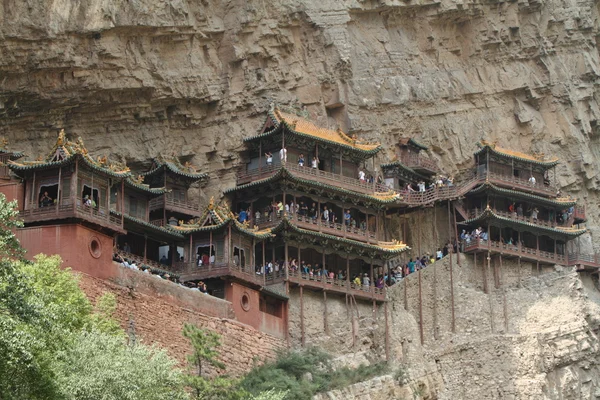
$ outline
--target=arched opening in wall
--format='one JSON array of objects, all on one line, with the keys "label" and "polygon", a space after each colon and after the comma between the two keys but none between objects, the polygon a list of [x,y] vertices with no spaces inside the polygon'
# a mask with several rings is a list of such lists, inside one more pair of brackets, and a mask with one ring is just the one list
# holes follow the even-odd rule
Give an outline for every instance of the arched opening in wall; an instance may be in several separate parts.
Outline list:
[{"label": "arched opening in wall", "polygon": [[54,205],[58,198],[58,183],[52,183],[48,182],[46,183],[42,183],[39,190],[38,195],[38,201],[39,199],[38,207],[46,207]]},{"label": "arched opening in wall", "polygon": [[245,251],[244,249],[241,249],[237,247],[234,247],[233,260],[235,265],[237,266],[244,267],[246,266]]},{"label": "arched opening in wall", "polygon": [[249,295],[245,292],[244,292],[241,297],[240,301],[242,309],[245,311],[249,311],[250,309],[250,302]]},{"label": "arched opening in wall", "polygon": [[89,245],[89,249],[90,253],[94,258],[98,258],[101,256],[102,252],[102,248],[101,241],[96,237],[94,236],[90,238]]},{"label": "arched opening in wall", "polygon": [[215,250],[215,246],[200,245],[196,247],[196,264],[199,266],[206,266],[210,264],[213,265],[215,262],[216,255]]},{"label": "arched opening in wall", "polygon": [[[167,245],[159,246],[159,259],[161,264],[166,265],[171,265],[173,260],[176,262],[183,261],[184,255],[184,247],[176,247]],[[172,250],[176,250],[175,254]]]}]

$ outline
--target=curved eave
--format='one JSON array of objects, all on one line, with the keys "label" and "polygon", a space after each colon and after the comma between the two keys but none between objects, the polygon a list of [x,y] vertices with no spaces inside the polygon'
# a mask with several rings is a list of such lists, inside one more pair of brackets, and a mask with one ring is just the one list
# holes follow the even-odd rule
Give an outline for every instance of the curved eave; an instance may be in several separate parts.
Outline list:
[{"label": "curved eave", "polygon": [[0,154],[9,154],[9,159],[12,160],[16,160],[21,158],[25,156],[26,155],[22,152],[17,152],[9,151],[4,149],[0,149]]},{"label": "curved eave", "polygon": [[136,189],[149,194],[155,195],[155,196],[164,194],[168,192],[168,189],[164,188],[151,188],[147,185],[139,184],[138,183],[133,181],[129,176],[125,181],[125,185],[128,187]]},{"label": "curved eave", "polygon": [[545,167],[551,167],[556,166],[559,162],[558,160],[546,161],[535,160],[527,158],[525,158],[495,150],[495,149],[488,145],[483,145],[479,144],[480,149],[473,154],[475,155],[479,155],[486,152],[487,149],[496,156],[503,157],[516,160],[527,163],[530,163]]},{"label": "curved eave", "polygon": [[287,178],[295,182],[313,186],[322,187],[335,192],[351,196],[356,196],[368,201],[375,201],[382,205],[396,202],[401,199],[399,194],[392,196],[388,196],[388,198],[381,198],[374,195],[369,195],[322,183],[300,178],[293,174],[284,167],[281,167],[279,171],[272,176],[246,184],[237,186],[233,188],[225,190],[224,194],[234,193],[233,192],[268,183]]},{"label": "curved eave", "polygon": [[125,178],[131,175],[131,171],[113,171],[110,169],[98,166],[97,164],[81,154],[77,153],[73,156],[79,157],[82,159],[87,167],[96,171],[103,174],[116,178]]},{"label": "curved eave", "polygon": [[288,228],[297,233],[334,241],[365,249],[379,252],[389,256],[393,256],[401,253],[410,250],[410,247],[406,245],[399,246],[381,246],[362,242],[350,239],[315,231],[308,230],[300,228],[291,222],[285,217],[278,225],[271,229],[274,234],[286,228]]},{"label": "curved eave", "polygon": [[570,207],[576,205],[576,200],[561,202],[552,199],[530,194],[524,192],[513,190],[501,188],[495,185],[488,182],[486,182],[474,189],[468,192],[469,195],[474,195],[478,194],[483,193],[487,190],[491,190],[497,194],[502,195],[509,197],[512,196],[533,201],[533,202],[546,205],[555,206],[560,208],[565,207]]},{"label": "curved eave", "polygon": [[203,226],[184,225],[182,226],[169,226],[168,224],[166,228],[182,234],[190,234],[202,232],[207,232],[219,230],[227,226],[228,224],[233,223],[234,229],[241,233],[261,240],[273,237],[270,229],[258,231],[242,224],[237,221],[227,218],[218,224]]},{"label": "curved eave", "polygon": [[[123,217],[124,219],[134,223],[138,224],[155,231],[158,232],[169,235],[174,238],[181,239],[185,239],[185,237],[179,233],[166,228],[157,226],[149,223],[140,219],[127,215],[129,214],[124,214]],[[111,210],[111,214],[121,217],[119,216],[123,215],[119,212]]]},{"label": "curved eave", "polygon": [[388,168],[395,168],[397,167],[402,169],[408,172],[425,181],[429,181],[431,179],[417,172],[413,169],[403,164],[403,163],[399,161],[395,161],[390,163],[381,164],[380,167],[382,170]]},{"label": "curved eave", "polygon": [[556,234],[569,236],[574,238],[583,234],[588,230],[586,229],[582,229],[566,228],[568,229],[552,228],[523,221],[519,221],[497,215],[490,209],[486,209],[485,211],[475,218],[469,219],[463,222],[465,224],[469,224],[483,221],[489,219],[493,219],[505,222],[511,225],[518,225],[538,231],[556,235]]},{"label": "curved eave", "polygon": [[17,172],[37,171],[57,168],[71,164],[74,161],[75,157],[74,155],[64,159],[60,161],[52,162],[37,162],[17,163],[11,160],[8,161],[7,165],[12,171]]},{"label": "curved eave", "polygon": [[141,174],[142,176],[146,176],[151,177],[157,174],[166,170],[169,173],[171,173],[181,178],[184,178],[193,182],[197,181],[208,180],[208,174],[204,173],[189,173],[181,170],[177,166],[170,162],[162,162],[155,159],[154,162],[156,167],[152,169]]},{"label": "curved eave", "polygon": [[293,128],[285,120],[280,122],[274,116],[270,115],[271,118],[275,125],[273,129],[254,136],[249,137],[242,139],[245,143],[254,141],[271,136],[278,132],[281,129],[286,129],[287,132],[309,139],[322,143],[338,147],[367,156],[371,156],[377,154],[382,149],[381,145],[378,145],[372,149],[363,149],[355,147],[350,144],[335,141],[298,131]]},{"label": "curved eave", "polygon": [[427,151],[428,149],[428,147],[420,143],[412,138],[410,138],[409,141],[412,145],[422,150]]}]

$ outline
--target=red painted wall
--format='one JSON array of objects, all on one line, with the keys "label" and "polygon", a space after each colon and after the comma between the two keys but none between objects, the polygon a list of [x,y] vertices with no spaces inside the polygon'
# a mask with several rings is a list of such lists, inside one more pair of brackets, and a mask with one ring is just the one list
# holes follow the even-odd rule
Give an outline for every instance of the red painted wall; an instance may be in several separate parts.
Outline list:
[{"label": "red painted wall", "polygon": [[24,186],[18,181],[12,181],[4,182],[0,183],[0,193],[3,193],[7,199],[9,201],[17,199],[18,201],[19,210],[23,210],[23,206]]},{"label": "red painted wall", "polygon": [[[115,272],[109,266],[112,262],[113,238],[78,224],[65,224],[63,225],[54,225],[22,228],[17,230],[16,235],[23,247],[27,250],[26,256],[29,260],[39,253],[50,255],[59,254],[63,260],[63,265],[99,278],[110,278]],[[94,253],[91,241],[98,242],[98,247]]]}]

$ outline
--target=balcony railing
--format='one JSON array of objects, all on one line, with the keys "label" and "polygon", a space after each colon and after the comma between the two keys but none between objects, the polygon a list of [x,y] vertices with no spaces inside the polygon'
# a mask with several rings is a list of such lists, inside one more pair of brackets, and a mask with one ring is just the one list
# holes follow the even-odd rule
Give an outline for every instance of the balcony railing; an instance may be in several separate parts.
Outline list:
[{"label": "balcony railing", "polygon": [[172,193],[166,193],[165,195],[157,197],[153,199],[149,202],[150,211],[152,211],[164,208],[168,210],[177,211],[190,214],[191,215],[200,215],[201,209],[199,203],[182,200],[175,198]]},{"label": "balcony railing", "polygon": [[381,301],[385,300],[385,288],[378,288],[374,285],[365,286],[363,285],[357,285],[351,282],[334,278],[334,279],[319,275],[313,275],[291,270],[289,274],[289,280],[294,283],[324,290],[342,293],[346,293],[365,298],[373,298]]},{"label": "balcony railing", "polygon": [[258,285],[266,285],[283,282],[285,278],[285,274],[283,270],[279,271],[274,271],[265,275],[261,273],[257,273],[255,267],[249,266],[238,266],[224,262],[199,266],[195,263],[185,262],[177,262],[168,268],[174,271],[180,275],[182,280],[200,280],[229,275]]},{"label": "balcony railing", "polygon": [[491,171],[492,172],[482,174],[482,178],[485,179],[487,174],[488,180],[493,183],[509,184],[513,188],[529,192],[534,192],[549,196],[556,196],[559,190],[554,186],[546,184],[542,182],[536,182],[535,184],[531,184],[528,180],[512,176]]},{"label": "balcony railing", "polygon": [[422,169],[435,173],[441,172],[439,168],[435,162],[425,157],[422,157],[416,154],[404,154],[400,156],[401,162],[405,165],[411,168],[416,169]]},{"label": "balcony railing", "polygon": [[565,255],[526,247],[515,244],[507,244],[496,241],[485,241],[480,239],[476,239],[469,242],[463,242],[465,253],[490,250],[496,252],[500,252],[503,254],[518,256],[530,261],[536,261],[547,262],[569,266],[577,266],[582,269],[591,268],[597,271],[600,267],[600,258],[599,254],[589,254],[569,253],[565,258]]},{"label": "balcony railing", "polygon": [[[513,213],[506,211],[502,211],[494,209],[492,210],[496,215],[516,221],[529,223],[537,225],[541,227],[547,227],[551,228],[560,227],[568,227],[572,226],[572,218],[568,219],[571,220],[564,223],[559,223],[555,221],[551,221],[540,219],[533,219],[532,217],[520,216],[515,212]],[[476,218],[484,213],[486,209],[475,208],[477,209],[470,210],[468,214],[469,219]]]},{"label": "balcony railing", "polygon": [[[342,175],[324,171],[315,168],[307,167],[301,167],[293,163],[288,163],[284,165],[286,169],[302,177],[319,182],[367,194],[372,194],[376,192],[389,192],[389,188],[382,184],[365,182],[355,178],[347,177]],[[237,174],[237,184],[240,185],[269,177],[278,172],[282,165],[266,166],[260,169],[251,169]]]},{"label": "balcony railing", "polygon": [[585,205],[576,205],[574,209],[574,216],[573,214],[574,220],[582,221],[584,221],[587,219],[586,216],[586,212]]},{"label": "balcony railing", "polygon": [[336,236],[367,242],[376,241],[376,233],[359,227],[352,227],[352,225],[346,225],[342,223],[335,223],[305,215],[300,215],[296,213],[274,213],[269,217],[263,217],[250,221],[261,229],[277,225],[284,217],[299,227],[309,230],[330,234]]},{"label": "balcony railing", "polygon": [[46,206],[41,207],[36,203],[29,203],[25,210],[19,212],[25,223],[32,223],[56,219],[79,218],[105,226],[113,229],[122,230],[121,218],[110,214],[110,209],[103,207],[92,207],[84,205],[80,199],[66,198],[59,202]]}]

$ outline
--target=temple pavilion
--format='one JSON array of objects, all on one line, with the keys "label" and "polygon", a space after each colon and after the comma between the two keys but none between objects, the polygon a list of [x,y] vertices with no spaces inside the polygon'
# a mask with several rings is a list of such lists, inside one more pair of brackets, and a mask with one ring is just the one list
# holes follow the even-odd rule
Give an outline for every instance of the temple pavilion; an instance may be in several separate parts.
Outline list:
[{"label": "temple pavilion", "polygon": [[465,243],[464,252],[477,255],[481,253],[531,262],[539,269],[541,265],[552,265],[556,264],[569,265],[577,260],[569,260],[568,254],[575,252],[567,246],[576,238],[587,231],[579,225],[586,220],[584,208],[577,206],[575,199],[561,195],[555,184],[555,168],[558,163],[557,159],[549,159],[540,154],[532,155],[506,149],[489,142],[481,142],[475,156],[474,177],[461,186],[465,198],[455,202],[455,208],[462,218],[458,223],[459,230],[463,229],[469,232],[479,228],[487,232],[488,240],[475,239]]},{"label": "temple pavilion", "polygon": [[[286,284],[313,290],[352,295],[357,298],[378,301],[385,301],[384,287],[376,285],[378,278],[384,276],[386,261],[409,249],[405,244],[384,237],[384,215],[386,206],[398,200],[398,193],[373,179],[369,180],[368,175],[376,176],[375,156],[381,149],[380,144],[363,142],[340,131],[320,127],[300,116],[273,107],[267,114],[261,130],[257,135],[243,139],[247,146],[247,161],[238,175],[236,187],[225,192],[231,197],[232,208],[239,214],[246,214],[248,224],[261,230],[269,229],[274,236],[261,248],[256,249],[257,258],[263,262],[284,260],[291,267],[286,270]],[[357,276],[368,277],[371,284],[367,286],[352,283]]]}]

